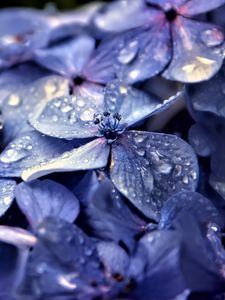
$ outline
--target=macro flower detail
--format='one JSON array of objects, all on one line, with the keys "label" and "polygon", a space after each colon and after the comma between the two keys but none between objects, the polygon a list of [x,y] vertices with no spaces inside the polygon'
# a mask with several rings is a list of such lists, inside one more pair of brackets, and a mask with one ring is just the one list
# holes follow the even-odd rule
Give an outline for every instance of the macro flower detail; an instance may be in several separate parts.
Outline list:
[{"label": "macro flower detail", "polygon": [[195,1],[163,1],[139,0],[137,1],[116,1],[107,5],[101,10],[97,12],[94,21],[96,26],[105,38],[104,47],[115,54],[115,68],[119,77],[131,83],[146,79],[160,73],[167,79],[185,82],[196,82],[208,79],[214,75],[222,65],[224,53],[224,35],[221,29],[215,25],[198,21],[193,19],[196,15],[212,10],[225,3],[222,1],[210,1],[210,3]]},{"label": "macro flower detail", "polygon": [[[137,99],[138,103],[142,101],[144,105],[138,110],[135,104],[135,98],[129,97],[132,93],[136,96],[135,89],[127,89],[122,83],[111,84],[106,88],[105,97],[101,102],[91,102],[85,110],[78,111],[78,119],[72,125],[69,119],[64,117],[65,123],[61,122],[62,110],[59,116],[60,122],[56,126],[48,116],[54,116],[55,104],[58,100],[57,108],[66,100],[70,106],[69,113],[78,108],[72,106],[74,98],[70,97],[53,99],[44,109],[33,116],[30,121],[36,129],[43,133],[62,138],[98,137],[92,141],[80,147],[65,153],[57,158],[30,168],[22,172],[22,179],[29,180],[54,172],[96,169],[103,168],[109,169],[110,177],[116,188],[147,216],[157,220],[163,203],[173,194],[182,190],[195,190],[198,176],[198,170],[196,158],[190,146],[176,136],[164,134],[125,130],[168,105],[168,102],[174,101],[174,97],[159,105],[154,99],[144,97]],[[48,131],[54,125],[56,132]],[[112,114],[110,110],[110,105],[113,101]],[[126,101],[121,101],[125,93]],[[142,111],[145,104],[146,109]]]}]

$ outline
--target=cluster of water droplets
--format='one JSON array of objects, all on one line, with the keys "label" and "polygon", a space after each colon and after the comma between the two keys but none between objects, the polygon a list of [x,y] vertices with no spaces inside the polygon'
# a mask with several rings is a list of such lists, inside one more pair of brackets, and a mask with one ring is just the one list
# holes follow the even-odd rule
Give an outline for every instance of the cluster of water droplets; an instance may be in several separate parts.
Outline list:
[{"label": "cluster of water droplets", "polygon": [[5,164],[13,163],[21,160],[25,158],[30,155],[31,151],[33,148],[32,140],[30,136],[27,134],[20,139],[15,141],[17,142],[15,143],[10,143],[8,147],[6,149],[0,156],[0,161]]},{"label": "cluster of water droplets", "polygon": [[0,216],[3,215],[10,206],[14,198],[14,188],[16,187],[16,183],[14,180],[6,179],[1,179],[0,182]]}]

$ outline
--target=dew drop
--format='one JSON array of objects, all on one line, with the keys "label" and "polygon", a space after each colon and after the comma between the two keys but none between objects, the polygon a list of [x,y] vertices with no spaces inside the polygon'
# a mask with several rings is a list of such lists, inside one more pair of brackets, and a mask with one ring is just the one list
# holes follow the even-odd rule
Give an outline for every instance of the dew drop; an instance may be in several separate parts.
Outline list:
[{"label": "dew drop", "polygon": [[22,148],[20,149],[15,149],[11,148],[9,149],[4,151],[1,155],[0,160],[4,163],[9,163],[16,162],[28,156],[29,154],[27,150]]},{"label": "dew drop", "polygon": [[188,184],[189,182],[188,176],[186,175],[182,178],[182,182],[185,184]]},{"label": "dew drop", "polygon": [[223,43],[224,39],[224,36],[222,32],[216,28],[212,28],[214,29],[208,29],[204,31],[203,31],[201,36],[202,40],[207,46],[211,47],[218,46]]},{"label": "dew drop", "polygon": [[132,41],[125,47],[120,50],[118,57],[118,61],[123,64],[128,64],[134,59],[138,52],[139,46],[138,47],[138,43],[135,39],[134,41]]},{"label": "dew drop", "polygon": [[91,108],[90,108],[86,110],[85,110],[81,113],[80,118],[82,121],[92,121],[93,119],[93,115],[94,117],[95,110]]},{"label": "dew drop", "polygon": [[13,94],[9,96],[8,101],[9,102],[7,102],[9,106],[17,107],[18,106],[21,104],[21,99],[18,95],[14,94]]}]

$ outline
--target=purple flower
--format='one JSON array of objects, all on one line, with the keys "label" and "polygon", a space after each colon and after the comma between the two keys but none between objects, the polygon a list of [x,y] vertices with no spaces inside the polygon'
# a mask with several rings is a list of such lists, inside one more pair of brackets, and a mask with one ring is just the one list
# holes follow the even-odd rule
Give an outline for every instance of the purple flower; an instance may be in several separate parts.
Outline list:
[{"label": "purple flower", "polygon": [[0,68],[3,68],[11,66],[19,62],[23,62],[32,59],[36,49],[45,48],[50,44],[64,38],[72,36],[81,31],[81,29],[87,26],[93,14],[100,6],[99,4],[92,4],[94,5],[87,6],[80,10],[67,13],[57,13],[53,15],[36,10],[27,8],[21,9],[16,8],[12,9],[7,9],[1,10],[0,15]]},{"label": "purple flower", "polygon": [[[85,145],[65,153],[57,158],[25,170],[22,174],[23,180],[30,180],[54,172],[60,172],[104,168],[108,169],[110,177],[116,188],[147,216],[157,220],[162,204],[173,194],[182,190],[195,190],[198,177],[198,168],[196,158],[190,146],[176,136],[156,133],[133,131],[126,131],[126,129],[162,109],[175,99],[174,97],[160,104],[154,99],[149,98],[142,92],[124,85],[119,82],[109,84],[105,91],[105,99],[97,93],[86,99],[70,96],[53,99],[46,105],[41,103],[39,108],[30,119],[30,123],[39,131],[45,134],[68,139],[78,138],[97,137]],[[57,119],[54,123],[53,118]]]},{"label": "purple flower", "polygon": [[112,33],[103,44],[105,48],[114,56],[114,66],[119,78],[131,83],[148,78],[160,73],[167,79],[185,82],[196,82],[208,79],[214,75],[222,65],[223,57],[223,48],[224,36],[221,30],[217,26],[192,19],[195,15],[206,12],[223,4],[225,0],[211,1],[201,1],[193,0],[189,1],[175,0],[164,0],[160,1],[150,0],[138,0],[128,1],[116,1],[106,6],[96,14],[94,21],[96,27],[106,35],[106,33]]}]

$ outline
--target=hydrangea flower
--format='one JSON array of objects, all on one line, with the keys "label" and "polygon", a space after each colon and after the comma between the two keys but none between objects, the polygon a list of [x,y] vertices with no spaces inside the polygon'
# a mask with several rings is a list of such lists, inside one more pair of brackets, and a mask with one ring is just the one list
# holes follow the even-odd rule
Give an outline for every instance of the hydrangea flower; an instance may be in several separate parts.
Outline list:
[{"label": "hydrangea flower", "polygon": [[79,11],[64,13],[57,13],[52,15],[46,12],[26,8],[20,9],[18,8],[1,10],[0,17],[0,48],[1,52],[0,57],[0,68],[8,67],[20,62],[31,60],[36,49],[47,47],[50,43],[56,42],[61,39],[71,36],[81,31],[81,28],[87,26],[93,14],[100,6],[99,4],[95,3],[94,4],[83,8]]},{"label": "hydrangea flower", "polygon": [[[163,134],[137,131],[127,131],[126,129],[164,108],[172,101],[174,97],[160,104],[137,91],[120,83],[116,82],[109,85],[105,92],[105,98],[96,97],[88,98],[79,105],[81,99],[74,97],[63,97],[54,99],[46,105],[41,105],[30,119],[30,123],[39,131],[50,136],[69,139],[95,137],[95,139],[81,147],[65,153],[57,158],[32,167],[22,173],[23,180],[30,180],[54,172],[59,172],[105,168],[109,167],[110,177],[116,188],[147,216],[157,220],[163,202],[167,200],[170,195],[182,190],[195,190],[198,177],[198,167],[196,158],[190,146],[176,136]],[[66,115],[60,108],[65,105],[68,109]],[[52,121],[55,115],[57,118],[56,122]]]},{"label": "hydrangea flower", "polygon": [[105,41],[105,48],[115,56],[114,65],[119,77],[131,83],[145,79],[155,75],[161,72],[164,77],[171,80],[175,80],[183,82],[196,82],[208,79],[214,75],[222,65],[224,48],[224,36],[222,30],[215,25],[198,21],[193,19],[196,15],[207,12],[225,3],[223,0],[213,1],[200,1],[194,0],[188,1],[176,0],[164,0],[160,1],[150,0],[141,0],[125,1],[119,0],[109,4],[102,8],[96,15],[94,19],[94,23],[98,29],[104,33],[116,34],[115,37],[109,36],[109,41]]}]

